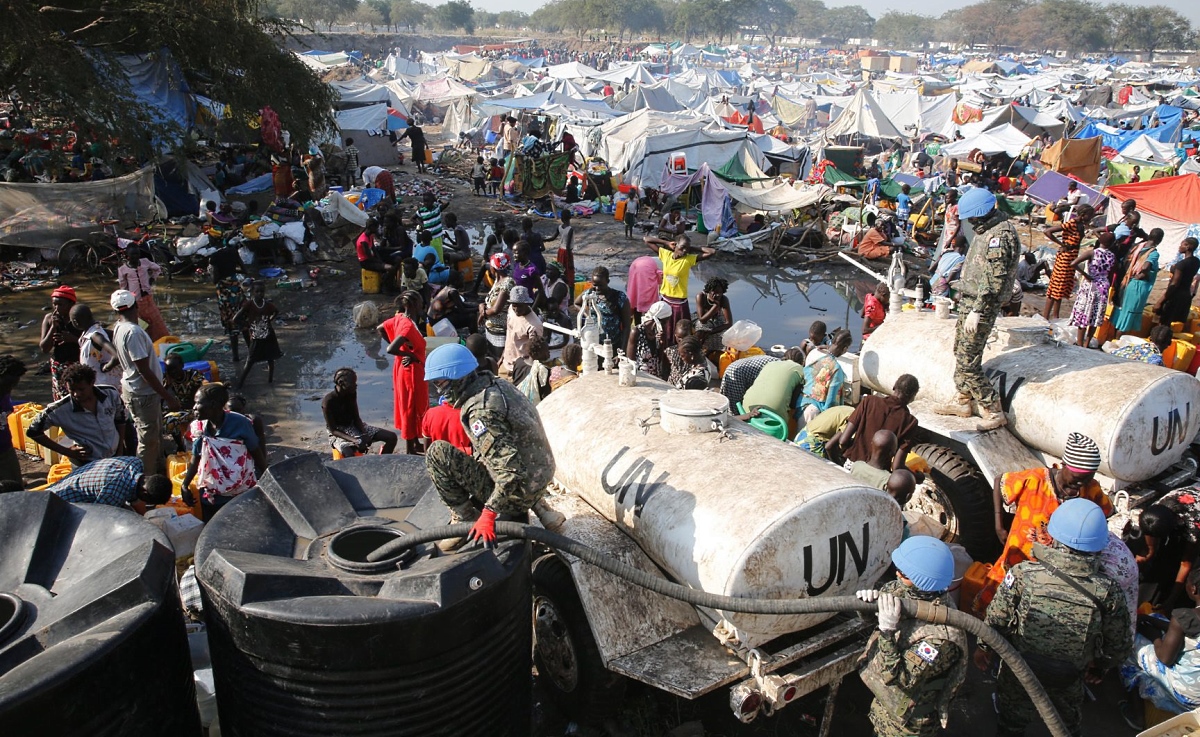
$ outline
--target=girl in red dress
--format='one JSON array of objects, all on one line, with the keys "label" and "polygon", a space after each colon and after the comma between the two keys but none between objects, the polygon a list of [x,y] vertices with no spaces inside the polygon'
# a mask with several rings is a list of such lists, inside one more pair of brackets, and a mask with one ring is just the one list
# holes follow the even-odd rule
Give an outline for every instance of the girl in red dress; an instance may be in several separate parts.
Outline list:
[{"label": "girl in red dress", "polygon": [[423,300],[417,292],[406,291],[395,300],[396,314],[376,328],[382,338],[388,343],[387,352],[396,357],[393,367],[394,415],[395,426],[405,441],[408,454],[419,454],[422,450],[420,441],[422,419],[428,408],[428,390],[424,375],[424,363],[426,356],[426,341],[418,326],[418,320],[424,309]]}]

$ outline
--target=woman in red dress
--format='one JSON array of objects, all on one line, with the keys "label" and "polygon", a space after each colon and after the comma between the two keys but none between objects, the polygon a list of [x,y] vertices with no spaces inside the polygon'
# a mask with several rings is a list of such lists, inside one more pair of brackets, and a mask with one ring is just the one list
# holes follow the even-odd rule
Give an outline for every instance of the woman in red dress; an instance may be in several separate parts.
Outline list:
[{"label": "woman in red dress", "polygon": [[396,357],[393,367],[394,424],[406,442],[407,454],[419,454],[422,419],[428,407],[428,390],[424,375],[424,363],[426,356],[426,341],[419,328],[417,322],[423,310],[423,300],[417,292],[406,291],[395,300],[396,314],[376,328],[382,338],[388,343],[387,352]]}]

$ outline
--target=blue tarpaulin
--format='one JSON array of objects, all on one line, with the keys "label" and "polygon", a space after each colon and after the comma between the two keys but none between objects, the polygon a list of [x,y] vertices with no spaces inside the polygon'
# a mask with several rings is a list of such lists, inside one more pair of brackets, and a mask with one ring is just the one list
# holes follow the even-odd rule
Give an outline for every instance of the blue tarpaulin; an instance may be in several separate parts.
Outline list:
[{"label": "blue tarpaulin", "polygon": [[1140,130],[1121,131],[1113,133],[1106,132],[1093,123],[1088,123],[1072,137],[1076,139],[1098,137],[1102,138],[1102,145],[1120,151],[1142,135],[1147,135],[1155,140],[1165,143],[1174,143],[1178,136],[1179,128],[1178,124],[1162,126]]},{"label": "blue tarpaulin", "polygon": [[164,49],[156,53],[120,56],[118,60],[127,78],[130,88],[136,99],[158,115],[160,120],[174,123],[186,130],[192,126],[195,112],[195,104],[180,70],[168,50]]}]

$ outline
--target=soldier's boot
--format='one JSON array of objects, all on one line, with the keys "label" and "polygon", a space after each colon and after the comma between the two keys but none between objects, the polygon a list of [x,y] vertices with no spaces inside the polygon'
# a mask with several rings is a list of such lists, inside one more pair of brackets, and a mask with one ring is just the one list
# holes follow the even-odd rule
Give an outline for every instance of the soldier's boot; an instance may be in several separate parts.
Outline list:
[{"label": "soldier's boot", "polygon": [[970,395],[959,392],[953,401],[934,406],[932,411],[936,414],[954,416],[965,418],[971,417],[974,414],[973,403]]},{"label": "soldier's boot", "polygon": [[[452,525],[467,522],[472,522],[479,518],[480,513],[471,502],[466,503],[450,508],[450,519],[448,524]],[[468,540],[467,536],[443,539],[437,543],[438,549],[445,553],[454,552],[466,544]]]},{"label": "soldier's boot", "polygon": [[544,527],[548,530],[553,531],[557,531],[566,520],[565,516],[546,505],[544,499],[535,503],[533,510]]},{"label": "soldier's boot", "polygon": [[982,432],[994,430],[1007,425],[1007,418],[998,401],[985,408],[981,408],[980,415],[980,420],[976,426],[977,431]]}]

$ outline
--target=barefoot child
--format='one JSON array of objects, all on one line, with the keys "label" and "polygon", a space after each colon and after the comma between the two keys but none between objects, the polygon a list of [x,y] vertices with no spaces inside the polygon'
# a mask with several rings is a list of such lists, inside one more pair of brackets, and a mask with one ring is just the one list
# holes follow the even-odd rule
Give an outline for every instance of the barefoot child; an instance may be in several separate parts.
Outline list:
[{"label": "barefoot child", "polygon": [[485,166],[484,159],[482,156],[478,156],[476,162],[472,168],[471,174],[473,182],[473,195],[480,196],[485,194],[485,183],[486,177],[489,172],[489,168]]},{"label": "barefoot child", "polygon": [[273,383],[275,360],[282,356],[272,322],[278,314],[278,310],[266,297],[266,282],[258,281],[253,284],[250,290],[250,297],[235,318],[234,323],[240,321],[249,327],[251,341],[245,366],[236,386],[239,390],[243,386],[254,364],[265,361],[268,368],[268,383]]}]

